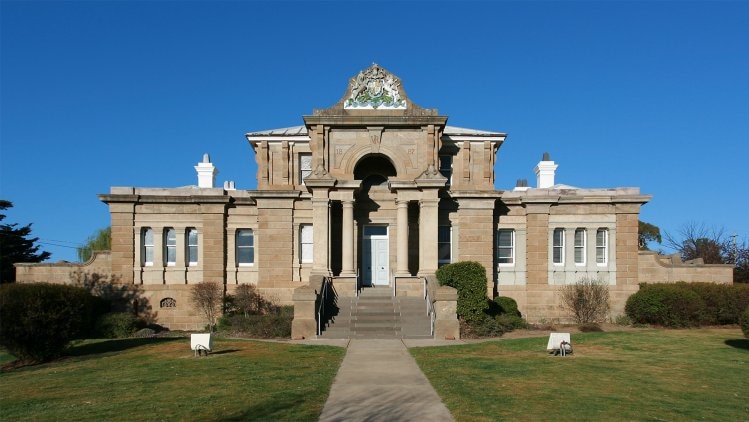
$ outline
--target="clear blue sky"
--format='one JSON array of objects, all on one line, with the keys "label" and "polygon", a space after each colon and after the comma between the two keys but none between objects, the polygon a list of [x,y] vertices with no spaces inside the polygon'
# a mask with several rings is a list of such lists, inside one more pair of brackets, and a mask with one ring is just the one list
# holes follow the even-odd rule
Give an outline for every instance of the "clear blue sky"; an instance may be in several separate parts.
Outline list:
[{"label": "clear blue sky", "polygon": [[374,61],[400,77],[407,94],[420,106],[439,109],[451,125],[509,133],[497,160],[497,189],[511,189],[519,177],[535,183],[533,168],[546,150],[559,165],[556,182],[581,187],[637,186],[654,198],[642,210],[641,218],[671,232],[692,221],[718,226],[745,239],[749,236],[747,177],[749,145],[749,2],[390,2],[69,2],[1,1],[1,98],[0,197],[15,203],[6,221],[32,225],[54,260],[76,260],[75,250],[50,244],[76,245],[109,222],[108,208],[95,195],[109,192],[110,186],[175,187],[198,183],[193,167],[207,151],[220,171],[217,181],[234,180],[238,189],[256,188],[254,154],[242,135],[247,132],[302,124],[301,116],[332,105],[344,94],[348,79]]}]

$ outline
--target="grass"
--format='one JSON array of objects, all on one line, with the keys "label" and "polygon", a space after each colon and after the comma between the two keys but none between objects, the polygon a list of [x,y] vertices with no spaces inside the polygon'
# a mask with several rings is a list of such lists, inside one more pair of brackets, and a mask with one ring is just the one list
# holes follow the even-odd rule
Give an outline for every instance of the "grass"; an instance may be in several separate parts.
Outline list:
[{"label": "grass", "polygon": [[[345,351],[341,348],[236,340],[219,340],[214,343],[214,352],[206,357],[195,358],[186,339],[131,339],[88,342],[73,348],[69,357],[47,364],[20,368],[0,373],[0,420],[51,420],[60,421],[103,420],[317,420],[320,414]],[[6,353],[0,351],[0,362],[7,363],[13,359]]]},{"label": "grass", "polygon": [[749,342],[738,329],[696,329],[692,330],[653,330],[630,332],[573,334],[574,355],[567,357],[552,357],[545,350],[548,337],[508,340],[461,346],[410,349],[412,354],[457,421],[530,420],[749,420]]}]

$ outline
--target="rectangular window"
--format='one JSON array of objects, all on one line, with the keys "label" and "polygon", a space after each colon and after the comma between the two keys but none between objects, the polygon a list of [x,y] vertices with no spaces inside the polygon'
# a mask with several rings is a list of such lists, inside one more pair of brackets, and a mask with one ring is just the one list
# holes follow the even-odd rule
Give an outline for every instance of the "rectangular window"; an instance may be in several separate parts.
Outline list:
[{"label": "rectangular window", "polygon": [[499,229],[497,232],[497,262],[500,264],[514,264],[515,246],[515,231],[512,229]]},{"label": "rectangular window", "polygon": [[596,233],[596,263],[604,265],[608,262],[608,229],[598,229]]},{"label": "rectangular window", "polygon": [[172,228],[164,228],[164,252],[165,262],[167,266],[174,266],[176,263],[176,231]]},{"label": "rectangular window", "polygon": [[575,264],[580,265],[585,265],[586,261],[586,230],[581,228],[575,229],[574,240],[574,256]]},{"label": "rectangular window", "polygon": [[452,230],[451,226],[448,225],[438,226],[438,267],[452,262],[451,257],[451,236]]},{"label": "rectangular window", "polygon": [[308,224],[300,225],[300,263],[312,263],[314,258],[313,253],[313,226]]},{"label": "rectangular window", "polygon": [[197,265],[198,261],[198,234],[197,229],[193,228],[188,228],[186,234],[186,239],[188,264],[191,266]]},{"label": "rectangular window", "polygon": [[252,229],[239,229],[236,233],[236,253],[238,266],[246,266],[253,265],[254,261],[254,235]]},{"label": "rectangular window", "polygon": [[442,175],[448,179],[448,183],[451,183],[453,156],[451,155],[439,155],[439,171]]},{"label": "rectangular window", "polygon": [[141,258],[143,266],[153,266],[154,254],[154,243],[153,230],[149,227],[143,227],[141,233],[141,242],[142,246],[141,251]]},{"label": "rectangular window", "polygon": [[309,153],[300,153],[298,157],[299,157],[299,184],[304,184],[304,179],[311,174],[312,168],[312,155]]},{"label": "rectangular window", "polygon": [[564,264],[564,252],[565,242],[564,229],[560,228],[556,228],[553,232],[553,251],[552,256],[554,264]]}]

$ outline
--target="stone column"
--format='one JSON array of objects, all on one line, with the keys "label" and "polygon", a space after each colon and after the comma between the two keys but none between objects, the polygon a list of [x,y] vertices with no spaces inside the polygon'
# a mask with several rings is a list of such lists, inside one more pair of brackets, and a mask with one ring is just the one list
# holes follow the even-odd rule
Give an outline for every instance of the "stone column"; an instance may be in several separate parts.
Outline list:
[{"label": "stone column", "polygon": [[341,250],[342,254],[341,269],[341,275],[354,275],[354,230],[353,207],[353,199],[342,200],[342,235]]},{"label": "stone column", "polygon": [[312,201],[313,217],[313,237],[314,241],[313,258],[313,267],[310,274],[330,276],[329,257],[329,208],[330,203],[327,189],[314,189]]},{"label": "stone column", "polygon": [[438,267],[438,248],[437,244],[438,230],[438,206],[439,200],[436,189],[430,189],[423,192],[423,196],[419,203],[420,205],[419,228],[419,276],[433,275],[436,271]]},{"label": "stone column", "polygon": [[400,199],[396,199],[397,209],[397,266],[396,275],[402,275],[400,276],[410,275],[408,267],[408,209],[409,201]]}]

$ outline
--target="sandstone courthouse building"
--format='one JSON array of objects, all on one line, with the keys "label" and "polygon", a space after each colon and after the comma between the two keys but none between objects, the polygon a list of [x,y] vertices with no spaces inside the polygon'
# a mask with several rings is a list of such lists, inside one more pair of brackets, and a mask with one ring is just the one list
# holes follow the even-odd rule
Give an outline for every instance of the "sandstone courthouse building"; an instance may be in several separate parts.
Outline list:
[{"label": "sandstone courthouse building", "polygon": [[[174,328],[195,329],[204,326],[187,299],[191,285],[206,280],[224,283],[229,294],[239,284],[254,284],[266,296],[283,303],[294,303],[294,292],[318,276],[330,281],[340,296],[355,295],[358,290],[373,287],[389,288],[395,294],[409,294],[444,263],[474,260],[486,267],[488,297],[499,295],[515,298],[523,315],[531,321],[566,317],[559,308],[558,287],[587,277],[604,281],[610,286],[614,314],[622,313],[625,299],[644,281],[707,280],[730,282],[730,269],[688,265],[650,253],[638,253],[638,219],[641,206],[651,199],[634,187],[585,189],[555,184],[556,163],[546,154],[536,166],[536,185],[495,190],[495,160],[506,133],[449,126],[448,117],[413,103],[399,78],[376,64],[353,76],[343,97],[337,104],[302,117],[298,126],[252,132],[245,136],[255,152],[258,170],[256,190],[235,189],[231,181],[215,187],[216,169],[207,154],[196,167],[198,186],[178,188],[115,187],[99,198],[110,206],[112,230],[112,255],[103,254],[83,268],[111,272],[123,282],[141,285],[160,323]],[[27,282],[47,277],[65,264],[18,265],[18,280]]]}]

